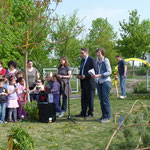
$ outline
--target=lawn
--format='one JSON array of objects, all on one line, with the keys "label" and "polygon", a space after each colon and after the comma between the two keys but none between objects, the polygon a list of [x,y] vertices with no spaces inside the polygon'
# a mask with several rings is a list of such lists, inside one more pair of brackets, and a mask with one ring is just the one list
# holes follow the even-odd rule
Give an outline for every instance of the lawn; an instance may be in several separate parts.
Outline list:
[{"label": "lawn", "polygon": [[95,96],[95,106],[94,117],[91,119],[76,118],[72,117],[76,114],[80,113],[80,100],[78,99],[71,99],[71,118],[74,119],[76,123],[73,123],[67,120],[67,112],[64,117],[60,119],[60,118],[55,121],[57,122],[51,123],[26,122],[8,123],[4,125],[0,125],[0,150],[4,150],[8,148],[8,138],[9,132],[12,126],[21,125],[32,137],[34,141],[35,145],[35,150],[103,150],[106,146],[113,132],[113,130],[115,126],[114,122],[115,114],[117,114],[120,112],[128,112],[135,101],[137,99],[142,99],[142,102],[149,103],[150,98],[149,94],[148,96],[142,95],[142,96],[130,94],[126,99],[122,100],[118,99],[113,95],[111,95],[111,99],[112,117],[111,122],[110,122],[106,124],[102,124],[96,121],[100,116],[101,118],[101,112],[99,103],[99,99]]}]

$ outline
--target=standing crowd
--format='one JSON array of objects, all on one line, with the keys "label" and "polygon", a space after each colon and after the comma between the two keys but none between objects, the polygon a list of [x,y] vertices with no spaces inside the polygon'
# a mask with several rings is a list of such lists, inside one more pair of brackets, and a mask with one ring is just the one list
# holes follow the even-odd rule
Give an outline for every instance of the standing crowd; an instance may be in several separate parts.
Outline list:
[{"label": "standing crowd", "polygon": [[[52,72],[48,72],[45,77],[45,84],[43,81],[40,77],[39,71],[34,67],[33,68],[33,63],[30,59],[28,62],[28,69],[27,67],[28,75],[28,81],[30,97],[30,101],[36,100],[38,105],[40,101],[42,103],[45,99],[41,95],[41,93],[49,93],[53,96],[53,100],[56,106],[56,114],[58,117],[62,117],[66,111],[67,107],[67,98],[69,94],[70,96],[71,90],[70,82],[69,80],[71,77],[71,70],[68,61],[65,56],[60,59],[60,64],[59,66],[56,74],[52,74]],[[17,66],[16,62],[12,60],[8,62],[8,69],[3,68],[3,63],[4,62],[0,61],[0,124],[5,123],[7,119],[10,122],[16,122],[18,118],[21,122],[23,120],[22,119],[27,117],[27,114],[23,108],[24,107],[22,106],[27,104],[27,92],[26,85],[24,77],[24,72],[16,70],[16,66]],[[62,94],[62,106],[60,103],[60,97]]]},{"label": "standing crowd", "polygon": [[[98,120],[102,123],[110,122],[111,116],[111,106],[109,97],[110,97],[111,84],[111,80],[110,76],[112,72],[110,63],[108,58],[105,57],[105,48],[99,48],[96,50],[97,60],[90,56],[89,56],[87,48],[82,48],[80,52],[81,58],[81,62],[80,71],[79,75],[76,75],[77,78],[80,79],[81,87],[81,110],[80,114],[76,115],[76,117],[80,117],[89,118],[93,117],[94,107],[94,100],[95,88],[97,88],[98,96],[99,96],[102,115]],[[66,57],[60,57],[60,64],[58,67],[56,74],[52,74],[52,72],[48,72],[45,77],[45,83],[41,78],[38,70],[33,65],[32,59],[28,61],[28,69],[27,67],[28,75],[28,83],[30,95],[30,101],[36,100],[38,104],[45,100],[41,93],[47,93],[52,95],[56,108],[56,116],[63,117],[67,109],[67,100],[71,93],[70,79],[72,76],[72,72],[68,61]],[[21,122],[22,119],[27,117],[27,114],[22,106],[27,104],[27,100],[26,91],[27,91],[24,76],[24,72],[16,70],[16,62],[12,60],[8,62],[8,69],[3,68],[3,63],[4,62],[0,61],[0,124],[5,123],[6,118],[10,122],[16,122],[18,118]],[[116,74],[116,78],[119,72],[120,77],[122,94],[120,98],[125,98],[126,96],[125,88],[127,72],[126,64],[119,55],[115,57],[118,61],[118,73]],[[60,98],[62,95],[62,105]]]}]

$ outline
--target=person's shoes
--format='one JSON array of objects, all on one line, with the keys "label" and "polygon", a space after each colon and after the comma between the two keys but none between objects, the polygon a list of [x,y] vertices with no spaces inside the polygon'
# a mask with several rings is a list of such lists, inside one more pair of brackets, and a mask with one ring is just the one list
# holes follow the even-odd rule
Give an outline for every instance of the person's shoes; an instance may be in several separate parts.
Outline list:
[{"label": "person's shoes", "polygon": [[106,118],[104,119],[103,119],[99,122],[104,123],[110,122],[110,120]]},{"label": "person's shoes", "polygon": [[94,117],[92,116],[94,115],[89,115],[84,118],[88,119]]},{"label": "person's shoes", "polygon": [[9,120],[10,124],[11,123],[15,122],[13,120]]},{"label": "person's shoes", "polygon": [[126,96],[121,96],[118,98],[122,99],[126,98]]},{"label": "person's shoes", "polygon": [[100,118],[96,120],[99,121],[100,121],[104,118],[100,117]]},{"label": "person's shoes", "polygon": [[86,117],[86,115],[78,114],[79,115],[75,115],[75,117]]},{"label": "person's shoes", "polygon": [[59,112],[56,112],[56,117],[58,117],[60,115]]},{"label": "person's shoes", "polygon": [[64,116],[64,112],[61,112],[58,117],[60,118]]}]

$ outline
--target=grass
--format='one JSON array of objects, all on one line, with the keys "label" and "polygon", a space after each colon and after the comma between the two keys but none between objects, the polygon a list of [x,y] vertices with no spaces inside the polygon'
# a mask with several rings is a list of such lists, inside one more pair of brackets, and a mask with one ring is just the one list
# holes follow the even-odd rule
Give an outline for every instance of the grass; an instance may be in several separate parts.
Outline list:
[{"label": "grass", "polygon": [[80,113],[80,101],[79,99],[75,99],[71,100],[71,116],[76,122],[75,124],[67,120],[67,112],[63,118],[59,118],[56,122],[52,123],[25,122],[9,123],[2,125],[0,125],[0,150],[4,150],[8,149],[8,138],[9,132],[12,126],[20,125],[27,130],[27,131],[32,137],[34,141],[35,145],[35,150],[90,150],[103,150],[106,146],[113,132],[114,126],[115,128],[114,121],[114,116],[120,112],[128,112],[135,101],[137,99],[143,99],[142,101],[147,103],[148,104],[149,103],[150,95],[140,95],[130,94],[126,99],[122,100],[121,100],[117,98],[113,95],[112,94],[110,100],[111,98],[112,117],[111,122],[110,122],[106,124],[102,124],[96,121],[100,116],[101,118],[101,112],[99,102],[99,98],[95,97],[95,105],[94,117],[91,119],[76,118],[72,117],[76,114]]}]

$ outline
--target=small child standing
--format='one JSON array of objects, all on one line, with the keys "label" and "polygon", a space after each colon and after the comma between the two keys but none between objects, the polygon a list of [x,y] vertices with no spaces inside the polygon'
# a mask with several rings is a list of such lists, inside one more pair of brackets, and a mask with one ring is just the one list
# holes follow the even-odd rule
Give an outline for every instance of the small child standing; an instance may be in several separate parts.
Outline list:
[{"label": "small child standing", "polygon": [[6,112],[6,105],[7,97],[8,93],[7,95],[7,90],[3,87],[4,85],[4,80],[2,79],[0,79],[0,124],[4,123]]},{"label": "small child standing", "polygon": [[18,89],[15,84],[16,84],[16,80],[14,76],[10,76],[9,81],[9,85],[7,87],[8,96],[7,99],[7,108],[9,109],[8,111],[9,121],[12,122],[13,122],[12,115],[13,114],[14,121],[16,122],[17,120],[17,108],[19,107],[18,102],[18,97],[17,95]]},{"label": "small child standing", "polygon": [[9,80],[8,82],[9,76],[5,75],[4,77],[3,75],[4,82],[4,86],[3,86],[6,90],[8,85],[9,85]]},{"label": "small child standing", "polygon": [[59,105],[60,95],[60,85],[58,81],[58,78],[56,74],[54,74],[53,77],[53,86],[51,90],[51,91],[53,95],[53,100],[56,106],[56,112],[60,113],[59,114],[58,117],[63,117],[64,115],[64,113]]},{"label": "small child standing", "polygon": [[18,98],[18,102],[19,106],[18,111],[18,116],[20,121],[23,119],[21,118],[26,118],[26,113],[24,109],[22,107],[23,103],[25,106],[27,104],[26,95],[25,88],[26,90],[25,86],[24,82],[25,84],[25,82],[23,77],[20,77],[16,80],[18,80],[17,89],[18,87],[18,94],[17,92]]},{"label": "small child standing", "polygon": [[46,92],[49,93],[51,93],[51,91],[53,84],[53,73],[52,72],[48,72],[45,77],[46,85],[45,83],[46,88]]}]

